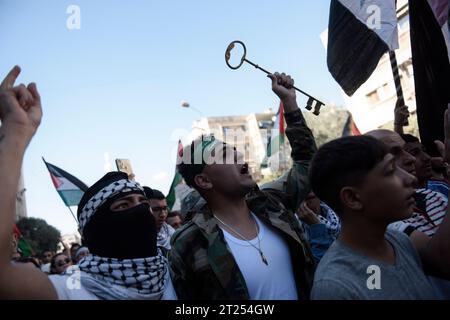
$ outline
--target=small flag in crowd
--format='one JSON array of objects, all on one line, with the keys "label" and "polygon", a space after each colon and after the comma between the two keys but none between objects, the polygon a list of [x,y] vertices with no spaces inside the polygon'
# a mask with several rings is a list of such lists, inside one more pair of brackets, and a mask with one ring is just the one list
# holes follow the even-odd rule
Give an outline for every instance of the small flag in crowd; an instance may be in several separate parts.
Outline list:
[{"label": "small flag in crowd", "polygon": [[285,137],[285,131],[286,125],[285,127],[284,108],[283,104],[280,100],[280,104],[278,112],[276,118],[273,131],[276,135],[272,137],[271,138],[268,145],[267,152],[267,156],[270,157],[280,151],[280,146],[284,145]]},{"label": "small flag in crowd", "polygon": [[67,207],[73,206],[77,206],[88,186],[78,179],[65,171],[43,160],[50,174],[53,183],[57,191]]},{"label": "small flag in crowd", "polygon": [[351,114],[350,112],[349,115],[343,129],[342,136],[342,137],[349,136],[356,136],[361,135],[361,134],[355,123]]},{"label": "small flag in crowd", "polygon": [[28,257],[34,254],[34,253],[31,247],[26,240],[25,240],[16,224],[14,224],[13,227],[13,234],[17,242],[17,247],[18,251],[22,254],[23,257]]},{"label": "small flag in crowd", "polygon": [[281,101],[280,102],[279,109],[277,113],[276,118],[272,132],[273,136],[269,136],[267,145],[266,156],[261,163],[261,167],[264,168],[268,166],[268,162],[269,158],[273,156],[279,152],[281,147],[285,142],[285,129],[286,127],[284,113],[284,107]]},{"label": "small flag in crowd", "polygon": [[398,47],[398,38],[396,8],[396,1],[376,0],[331,0],[328,31],[327,62],[329,71],[349,97],[371,76],[383,54]]}]

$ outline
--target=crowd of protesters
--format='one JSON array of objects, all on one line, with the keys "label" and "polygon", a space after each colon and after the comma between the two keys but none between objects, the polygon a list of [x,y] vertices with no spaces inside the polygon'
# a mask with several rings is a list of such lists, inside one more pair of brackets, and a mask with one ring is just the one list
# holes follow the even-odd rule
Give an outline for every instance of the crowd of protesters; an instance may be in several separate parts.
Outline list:
[{"label": "crowd of protesters", "polygon": [[21,69],[15,66],[1,83],[0,90],[0,175],[2,181],[0,192],[0,297],[12,299],[139,299],[156,300],[193,299],[275,300],[340,299],[450,299],[450,224],[448,210],[450,147],[450,110],[440,124],[445,127],[445,141],[435,141],[442,155],[431,157],[418,138],[404,133],[401,125],[408,116],[403,106],[396,107],[395,131],[375,130],[361,136],[345,137],[331,141],[317,149],[314,137],[297,104],[293,78],[283,73],[269,74],[272,90],[282,102],[285,110],[286,134],[292,148],[293,167],[278,179],[259,187],[249,173],[248,165],[234,147],[209,136],[202,136],[183,149],[177,169],[191,190],[182,201],[180,212],[170,212],[163,192],[139,184],[122,172],[108,172],[85,192],[78,206],[77,216],[82,243],[75,243],[58,253],[47,250],[38,257],[23,258],[14,248],[17,240],[10,232],[14,221],[15,199],[23,156],[42,119],[41,101],[36,84],[14,85]]}]

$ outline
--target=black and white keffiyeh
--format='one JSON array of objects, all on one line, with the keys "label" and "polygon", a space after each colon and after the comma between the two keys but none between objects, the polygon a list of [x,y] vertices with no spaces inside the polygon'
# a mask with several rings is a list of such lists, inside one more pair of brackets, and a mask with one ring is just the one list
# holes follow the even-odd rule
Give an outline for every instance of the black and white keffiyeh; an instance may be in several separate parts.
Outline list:
[{"label": "black and white keffiyeh", "polygon": [[170,241],[172,236],[175,233],[175,229],[166,223],[164,223],[161,227],[160,231],[157,236],[157,243],[159,247],[163,247],[164,249],[169,250],[171,249]]},{"label": "black and white keffiyeh", "polygon": [[320,207],[322,214],[317,216],[319,219],[321,223],[325,224],[329,234],[336,240],[339,235],[341,227],[340,219],[339,218],[333,210],[328,206],[325,203],[321,202]]},{"label": "black and white keffiyeh", "polygon": [[122,259],[105,258],[93,255],[85,257],[79,262],[78,267],[82,272],[81,283],[86,289],[102,299],[111,300],[124,299],[144,300],[160,300],[168,283],[168,265],[167,260],[158,249],[158,255],[153,257],[137,259]]},{"label": "black and white keffiyeh", "polygon": [[142,187],[137,183],[133,181],[126,179],[115,181],[98,191],[94,196],[89,199],[83,207],[79,215],[78,220],[80,233],[82,233],[84,228],[89,221],[89,220],[97,210],[101,206],[109,199],[120,193],[136,190],[143,193],[144,191]]}]

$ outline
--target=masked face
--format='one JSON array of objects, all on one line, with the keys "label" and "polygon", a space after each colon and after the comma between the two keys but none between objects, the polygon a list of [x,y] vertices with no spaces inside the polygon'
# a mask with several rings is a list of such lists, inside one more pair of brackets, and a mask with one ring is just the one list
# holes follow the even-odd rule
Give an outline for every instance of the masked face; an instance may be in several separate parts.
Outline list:
[{"label": "masked face", "polygon": [[84,240],[91,253],[104,257],[123,259],[130,259],[151,257],[157,254],[156,240],[157,236],[155,220],[151,212],[147,199],[141,194],[134,193],[120,197],[111,202],[107,202],[98,209],[84,229]]}]

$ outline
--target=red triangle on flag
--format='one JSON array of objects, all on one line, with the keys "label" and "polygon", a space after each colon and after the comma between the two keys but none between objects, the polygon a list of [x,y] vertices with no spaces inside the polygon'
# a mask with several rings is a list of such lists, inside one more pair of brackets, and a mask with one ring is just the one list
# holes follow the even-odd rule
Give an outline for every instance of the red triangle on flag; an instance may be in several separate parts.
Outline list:
[{"label": "red triangle on flag", "polygon": [[63,183],[63,182],[51,173],[50,174],[51,178],[54,185],[57,190]]},{"label": "red triangle on flag", "polygon": [[284,107],[282,102],[280,100],[279,113],[279,132],[280,136],[283,136],[285,133],[285,126],[284,111]]}]

